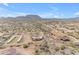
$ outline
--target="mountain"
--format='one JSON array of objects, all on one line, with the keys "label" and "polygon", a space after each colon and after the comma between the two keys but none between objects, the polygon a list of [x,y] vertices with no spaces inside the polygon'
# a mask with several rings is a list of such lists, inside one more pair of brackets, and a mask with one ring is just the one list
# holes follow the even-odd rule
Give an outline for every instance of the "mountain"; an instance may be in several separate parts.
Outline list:
[{"label": "mountain", "polygon": [[42,18],[40,16],[36,15],[28,15],[24,16],[19,16],[14,19],[18,20],[16,19],[23,20],[41,20]]},{"label": "mountain", "polygon": [[66,21],[71,20],[79,20],[79,17],[69,18],[43,18],[37,15],[27,15],[25,16],[12,17],[1,17],[0,20],[49,20],[47,21],[51,20],[49,21],[56,20],[68,20]]},{"label": "mountain", "polygon": [[1,17],[0,20],[41,20],[42,18],[40,16],[36,15],[25,15],[27,16],[23,16],[13,17]]}]

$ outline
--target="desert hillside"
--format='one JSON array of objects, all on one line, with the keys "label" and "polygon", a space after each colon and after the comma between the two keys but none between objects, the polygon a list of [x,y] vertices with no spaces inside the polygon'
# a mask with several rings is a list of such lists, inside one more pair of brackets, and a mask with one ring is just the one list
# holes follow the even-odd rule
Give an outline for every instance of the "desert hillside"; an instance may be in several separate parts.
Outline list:
[{"label": "desert hillside", "polygon": [[72,20],[66,21],[66,20],[50,19],[51,20],[47,19],[46,20],[41,18],[41,17],[34,15],[29,15],[26,17],[21,16],[19,17],[13,18],[7,17],[9,18],[0,18],[0,54],[3,55],[1,54],[5,55],[3,54],[8,55],[78,55],[79,53],[79,20],[74,21]]}]

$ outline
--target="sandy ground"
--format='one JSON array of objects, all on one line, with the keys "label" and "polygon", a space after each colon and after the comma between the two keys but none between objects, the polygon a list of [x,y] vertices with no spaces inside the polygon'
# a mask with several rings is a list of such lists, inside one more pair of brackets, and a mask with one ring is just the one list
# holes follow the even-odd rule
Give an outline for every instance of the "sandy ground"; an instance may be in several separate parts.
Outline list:
[{"label": "sandy ground", "polygon": [[34,53],[34,49],[29,47],[30,48],[23,49],[25,48],[17,47],[11,47],[4,49],[0,50],[0,54],[3,55],[32,55]]}]

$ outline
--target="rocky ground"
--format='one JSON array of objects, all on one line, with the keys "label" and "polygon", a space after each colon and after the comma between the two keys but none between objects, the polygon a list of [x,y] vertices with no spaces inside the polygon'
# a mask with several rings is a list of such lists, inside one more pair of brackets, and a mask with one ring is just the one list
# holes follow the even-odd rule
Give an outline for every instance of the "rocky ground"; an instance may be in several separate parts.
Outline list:
[{"label": "rocky ground", "polygon": [[59,20],[55,21],[51,21],[39,20],[0,20],[0,54],[3,55],[78,55],[79,53],[79,21],[57,21]]}]

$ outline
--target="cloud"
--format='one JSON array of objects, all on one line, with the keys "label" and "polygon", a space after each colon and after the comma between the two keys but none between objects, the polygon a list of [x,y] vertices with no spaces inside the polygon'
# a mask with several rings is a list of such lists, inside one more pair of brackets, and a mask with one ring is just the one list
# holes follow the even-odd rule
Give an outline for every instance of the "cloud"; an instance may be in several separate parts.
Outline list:
[{"label": "cloud", "polygon": [[53,18],[63,18],[64,15],[60,13],[61,14],[57,14],[53,15]]},{"label": "cloud", "polygon": [[57,11],[58,11],[58,8],[54,7],[50,7],[50,10]]},{"label": "cloud", "polygon": [[25,13],[17,12],[9,10],[5,8],[1,8],[0,6],[0,17],[10,17],[23,16],[27,14]]},{"label": "cloud", "polygon": [[37,14],[40,16],[44,18],[52,18],[53,17],[53,13],[43,13],[41,14]]},{"label": "cloud", "polygon": [[73,14],[76,16],[79,16],[79,12],[77,12]]},{"label": "cloud", "polygon": [[55,18],[59,18],[59,16],[57,15],[52,16]]},{"label": "cloud", "polygon": [[25,16],[26,14],[18,12],[14,13],[8,13],[7,16],[3,15],[3,17],[14,17],[21,16]]},{"label": "cloud", "polygon": [[[56,12],[53,12],[53,10],[42,12],[42,13],[37,11],[33,9],[31,10],[35,12],[31,13],[33,12],[26,13],[13,11],[12,10],[0,7],[0,17],[11,17],[24,16],[30,14],[35,14],[40,16],[44,18],[60,18],[64,15],[63,14],[59,12],[60,13]],[[9,6],[7,4],[4,5]]]},{"label": "cloud", "polygon": [[8,6],[9,6],[8,3],[3,3],[3,5]]},{"label": "cloud", "polygon": [[40,14],[39,15],[44,18],[63,18],[64,15],[60,13],[61,14],[57,14],[49,12],[48,13],[44,13]]},{"label": "cloud", "polygon": [[9,4],[7,3],[0,3],[0,4],[5,6],[9,6]]}]

